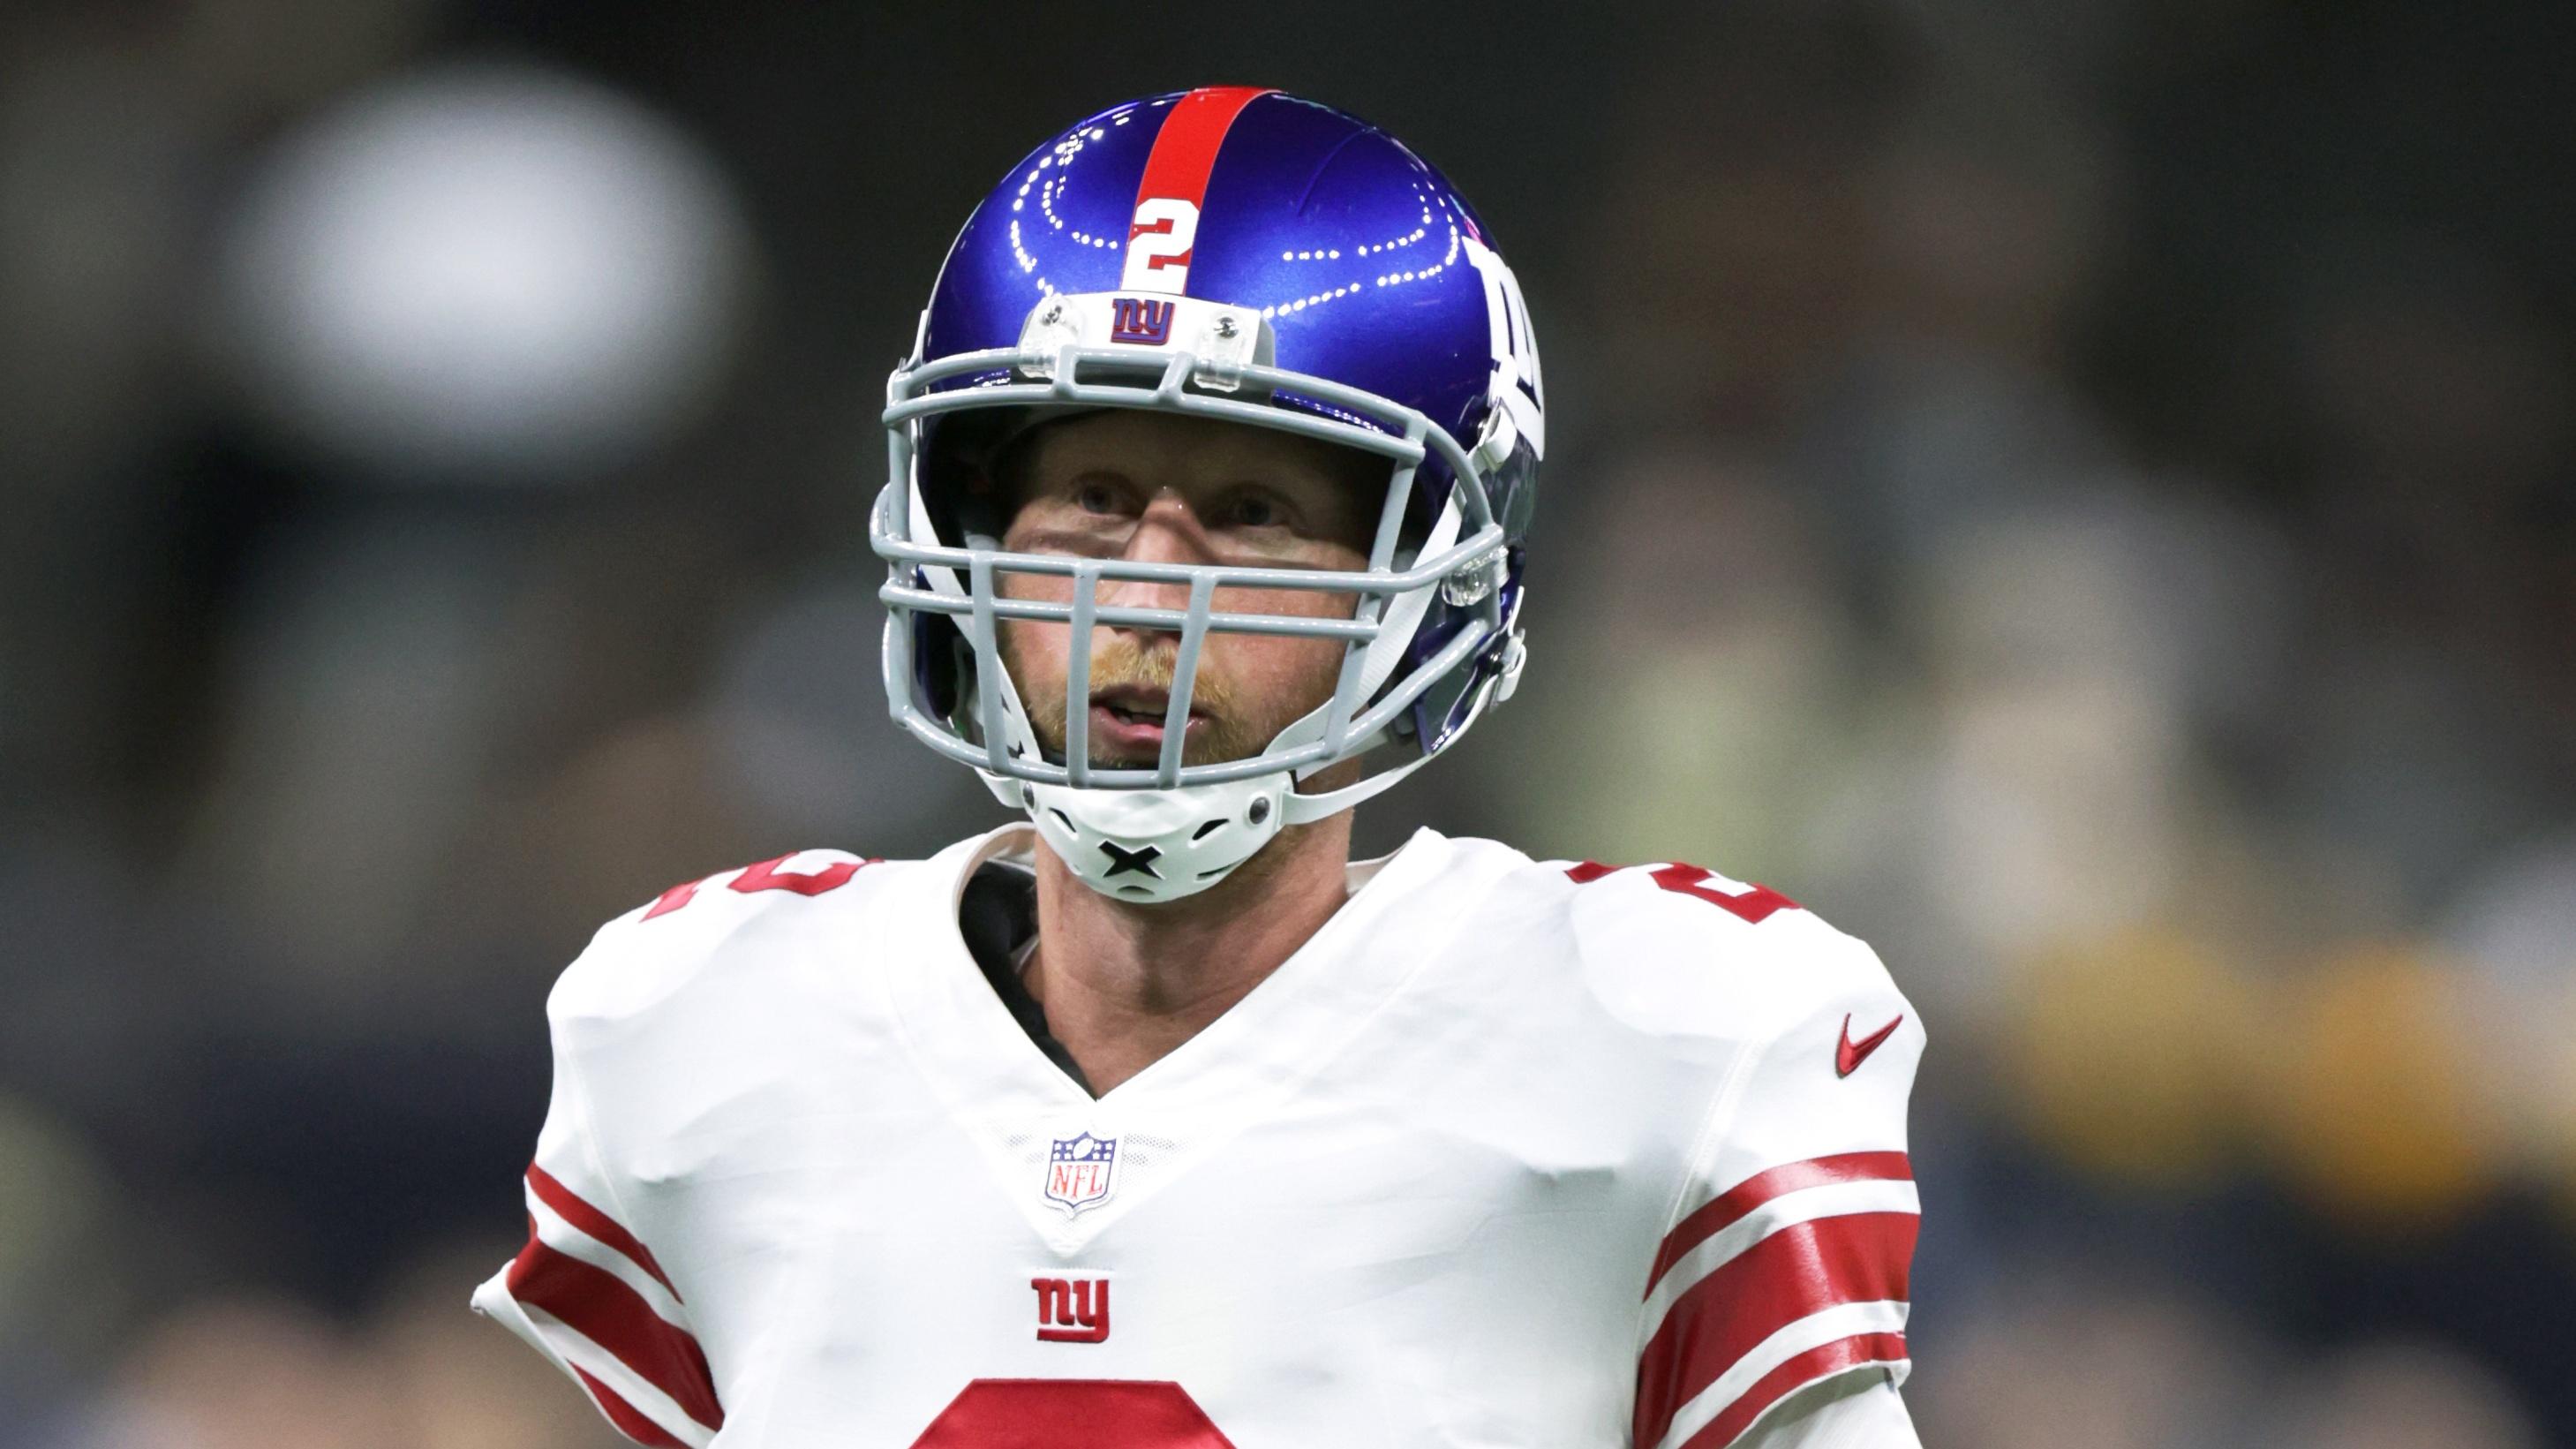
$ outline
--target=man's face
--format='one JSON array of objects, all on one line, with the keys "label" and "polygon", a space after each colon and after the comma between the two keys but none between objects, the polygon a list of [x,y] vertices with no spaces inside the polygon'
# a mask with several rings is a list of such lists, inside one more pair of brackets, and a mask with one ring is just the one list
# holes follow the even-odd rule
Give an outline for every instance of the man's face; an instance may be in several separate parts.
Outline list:
[{"label": "man's face", "polygon": [[[1112,409],[1043,426],[1015,446],[999,481],[1015,508],[1002,544],[1010,551],[1146,562],[1340,570],[1365,569],[1388,473],[1377,458],[1273,430],[1159,413]],[[1331,695],[1344,652],[1341,640],[1210,632],[1202,649],[1184,745],[1185,763],[1246,759]],[[1089,752],[1094,764],[1133,767],[1157,761],[1178,647],[1177,633],[1098,626],[1091,638]],[[1069,625],[1005,620],[999,634],[1002,652],[1042,746],[1060,758],[1066,737]],[[1218,588],[1215,611],[1349,618],[1355,595],[1291,589]],[[1098,589],[1100,605],[1187,609],[1187,585],[1105,582]],[[1009,574],[1001,582],[1008,597],[1070,601],[1071,578]]]}]

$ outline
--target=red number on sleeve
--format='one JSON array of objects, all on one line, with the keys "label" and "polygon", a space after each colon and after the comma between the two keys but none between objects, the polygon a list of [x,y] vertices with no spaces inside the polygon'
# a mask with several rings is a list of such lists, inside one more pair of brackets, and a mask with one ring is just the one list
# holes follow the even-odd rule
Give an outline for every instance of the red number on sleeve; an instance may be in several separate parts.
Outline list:
[{"label": "red number on sleeve", "polygon": [[[744,867],[729,884],[731,890],[746,894],[771,890],[786,890],[811,898],[844,885],[864,866],[880,863],[879,858],[836,862],[815,871],[794,871],[782,869],[794,854]],[[658,896],[641,918],[645,921],[680,909],[694,899],[705,879],[678,884]]]},{"label": "red number on sleeve", "polygon": [[[1749,884],[1739,894],[1702,884],[1715,878],[1712,873],[1698,866],[1677,863],[1659,866],[1649,876],[1659,888],[1712,903],[1750,923],[1757,924],[1782,909],[1800,909],[1795,901],[1764,885]],[[1568,868],[1566,875],[1578,884],[1590,883],[1627,868],[1586,861]]]}]

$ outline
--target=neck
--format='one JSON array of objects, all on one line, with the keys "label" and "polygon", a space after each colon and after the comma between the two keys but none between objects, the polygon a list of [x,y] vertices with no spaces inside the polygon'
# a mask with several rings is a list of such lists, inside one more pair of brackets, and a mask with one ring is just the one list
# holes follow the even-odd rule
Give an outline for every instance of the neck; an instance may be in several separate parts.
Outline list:
[{"label": "neck", "polygon": [[1045,1009],[1049,1030],[1080,1065],[1094,1092],[1104,1094],[1177,1047],[1238,1002],[1313,936],[1344,902],[1351,816],[1344,812],[1284,832],[1213,887],[1177,901],[1149,906],[1115,900],[1084,885],[1049,848],[1036,851],[1038,944],[1022,982]]}]

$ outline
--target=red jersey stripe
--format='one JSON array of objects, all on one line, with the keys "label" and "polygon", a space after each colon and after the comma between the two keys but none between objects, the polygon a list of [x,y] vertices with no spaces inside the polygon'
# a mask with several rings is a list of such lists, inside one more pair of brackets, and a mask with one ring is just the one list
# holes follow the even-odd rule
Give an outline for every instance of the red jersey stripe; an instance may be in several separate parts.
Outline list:
[{"label": "red jersey stripe", "polygon": [[1909,1212],[1872,1212],[1825,1218],[1786,1226],[1716,1268],[1676,1299],[1640,1356],[1633,1443],[1647,1447],[1659,1442],[1680,1406],[1713,1382],[1770,1335],[1797,1320],[1842,1303],[1906,1300],[1908,1272],[1920,1218]]},{"label": "red jersey stripe", "polygon": [[638,1443],[662,1449],[687,1449],[685,1444],[598,1379],[574,1365],[573,1371],[613,1426],[626,1437]]},{"label": "red jersey stripe", "polygon": [[[679,1299],[680,1295],[644,1244],[606,1214],[582,1198],[533,1162],[527,1170],[527,1180],[541,1201],[577,1229],[628,1258]],[[535,1223],[531,1217],[531,1237],[535,1236]]]},{"label": "red jersey stripe", "polygon": [[1909,1355],[1901,1332],[1856,1335],[1811,1349],[1786,1360],[1754,1382],[1711,1421],[1682,1444],[1681,1449],[1725,1449],[1765,1411],[1792,1391],[1831,1375],[1869,1364],[1893,1365],[1904,1361]]},{"label": "red jersey stripe", "polygon": [[1257,97],[1270,93],[1266,87],[1208,87],[1191,91],[1173,104],[1156,136],[1140,178],[1137,202],[1156,197],[1183,200],[1195,207],[1203,203],[1208,180],[1225,135],[1244,107]]},{"label": "red jersey stripe", "polygon": [[1695,1247],[1776,1197],[1806,1188],[1860,1180],[1911,1181],[1910,1162],[1906,1152],[1881,1151],[1840,1154],[1777,1166],[1746,1179],[1689,1214],[1666,1236],[1653,1263],[1643,1297],[1649,1295],[1675,1263]]},{"label": "red jersey stripe", "polygon": [[590,1340],[669,1397],[694,1421],[713,1430],[725,1421],[713,1384],[711,1368],[692,1335],[661,1318],[639,1293],[611,1273],[531,1239],[509,1268],[505,1286],[519,1302],[543,1311]]}]

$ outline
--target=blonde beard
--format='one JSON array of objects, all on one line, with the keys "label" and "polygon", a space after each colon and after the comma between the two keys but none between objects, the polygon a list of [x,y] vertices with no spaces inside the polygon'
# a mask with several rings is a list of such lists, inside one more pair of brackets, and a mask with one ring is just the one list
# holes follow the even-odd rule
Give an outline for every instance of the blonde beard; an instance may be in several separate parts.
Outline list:
[{"label": "blonde beard", "polygon": [[[1223,678],[1203,670],[1194,681],[1189,704],[1206,719],[1194,737],[1185,738],[1183,764],[1210,764],[1249,758],[1259,753],[1279,731],[1243,723],[1236,713],[1234,691]],[[1177,644],[1148,650],[1126,634],[1108,633],[1092,650],[1090,684],[1093,691],[1126,686],[1169,691],[1176,676]],[[1060,760],[1065,752],[1068,701],[1062,689],[1032,693],[1024,688],[1019,692],[1033,732],[1043,749]],[[1017,682],[1029,676],[1016,657],[1014,630],[1002,638],[1004,661]],[[1150,761],[1106,759],[1095,752],[1093,765],[1143,765]]]}]

